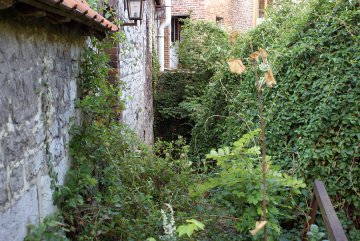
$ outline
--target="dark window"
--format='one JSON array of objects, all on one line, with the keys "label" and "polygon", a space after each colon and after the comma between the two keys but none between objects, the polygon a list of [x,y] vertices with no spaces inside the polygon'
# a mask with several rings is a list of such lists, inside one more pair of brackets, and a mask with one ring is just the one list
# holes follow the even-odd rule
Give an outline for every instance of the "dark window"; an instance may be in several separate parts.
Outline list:
[{"label": "dark window", "polygon": [[187,16],[174,16],[172,17],[171,30],[171,42],[181,41],[181,33],[182,27],[184,24],[184,20],[189,17]]},{"label": "dark window", "polygon": [[216,17],[216,23],[220,28],[223,24],[223,17],[217,16]]}]

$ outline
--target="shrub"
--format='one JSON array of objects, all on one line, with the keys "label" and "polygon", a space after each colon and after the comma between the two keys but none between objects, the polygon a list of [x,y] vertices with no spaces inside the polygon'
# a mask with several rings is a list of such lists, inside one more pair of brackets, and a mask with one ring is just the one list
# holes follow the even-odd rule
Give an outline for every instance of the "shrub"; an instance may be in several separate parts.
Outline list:
[{"label": "shrub", "polygon": [[[359,163],[359,139],[360,127],[359,116],[360,102],[358,74],[360,59],[355,53],[360,51],[359,4],[355,1],[340,1],[312,0],[295,4],[290,1],[278,1],[268,13],[268,19],[252,31],[238,37],[236,44],[229,51],[226,34],[217,34],[205,47],[201,41],[190,42],[194,36],[201,36],[204,28],[196,27],[203,23],[189,23],[185,28],[181,49],[191,48],[197,50],[192,57],[180,56],[185,58],[185,62],[190,58],[199,59],[199,65],[193,65],[211,72],[211,77],[207,79],[209,83],[201,95],[186,100],[181,105],[194,113],[192,117],[195,123],[192,133],[191,151],[202,156],[213,147],[220,147],[224,144],[230,145],[243,134],[258,127],[258,114],[253,77],[253,71],[249,67],[245,75],[239,77],[229,72],[226,65],[227,58],[231,56],[242,58],[246,66],[250,66],[247,56],[252,52],[251,46],[255,49],[260,47],[266,48],[278,83],[271,91],[264,90],[264,99],[267,128],[267,146],[274,163],[279,165],[290,173],[304,178],[311,187],[315,178],[323,179],[337,209],[344,209],[348,218],[354,221],[356,227],[360,228],[360,218],[359,207],[360,203],[359,188],[360,172]],[[217,46],[225,46],[221,52]]]},{"label": "shrub", "polygon": [[[226,147],[211,151],[207,156],[208,159],[216,160],[216,167],[212,175],[206,179],[203,183],[192,186],[190,190],[192,196],[198,196],[206,194],[210,200],[210,205],[217,207],[222,206],[228,209],[228,216],[234,216],[234,220],[233,224],[240,233],[237,240],[247,240],[252,239],[249,231],[255,227],[255,222],[260,219],[263,214],[262,203],[263,199],[262,178],[263,178],[260,166],[260,147],[256,146],[250,144],[259,133],[260,130],[255,130],[245,135],[233,144],[232,148]],[[280,223],[286,220],[296,219],[294,208],[296,204],[294,196],[301,194],[300,189],[306,187],[304,183],[293,178],[281,172],[277,166],[271,165],[268,160],[267,183],[267,195],[266,199],[268,204],[267,215],[267,226],[269,240],[278,240],[282,232]],[[261,241],[262,235],[259,234],[254,238]]]}]

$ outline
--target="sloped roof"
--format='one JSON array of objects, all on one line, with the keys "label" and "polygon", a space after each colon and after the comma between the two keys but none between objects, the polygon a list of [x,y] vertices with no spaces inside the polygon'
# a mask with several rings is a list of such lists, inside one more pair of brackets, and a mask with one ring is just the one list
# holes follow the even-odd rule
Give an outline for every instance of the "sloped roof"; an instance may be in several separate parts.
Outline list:
[{"label": "sloped roof", "polygon": [[[64,22],[68,22],[72,20],[80,23],[87,26],[91,29],[102,32],[108,31],[113,32],[118,31],[118,27],[113,23],[106,19],[101,15],[91,8],[87,2],[83,0],[18,0],[16,1],[22,3],[31,8],[27,12],[33,12],[33,8],[32,10],[31,7],[35,7],[35,9],[39,9],[44,11],[50,15],[54,18],[59,20],[59,23]],[[12,1],[12,5],[16,3],[15,0],[4,0],[7,1]]]},{"label": "sloped roof", "polygon": [[78,15],[79,17],[84,18],[84,21],[89,21],[93,23],[93,24],[97,24],[100,28],[103,28],[109,31],[113,31],[114,32],[118,30],[118,27],[114,24],[106,19],[98,13],[92,9],[91,8],[86,1],[82,0],[38,0],[40,1],[48,4],[55,7],[58,6],[66,11],[69,11],[74,13]]}]

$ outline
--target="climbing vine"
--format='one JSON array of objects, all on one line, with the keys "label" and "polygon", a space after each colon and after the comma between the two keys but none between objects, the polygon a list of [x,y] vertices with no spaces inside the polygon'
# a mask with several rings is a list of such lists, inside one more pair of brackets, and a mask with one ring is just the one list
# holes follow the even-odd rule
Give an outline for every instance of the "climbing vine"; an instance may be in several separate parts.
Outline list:
[{"label": "climbing vine", "polygon": [[[267,89],[263,90],[268,155],[272,156],[274,163],[278,164],[289,174],[304,178],[310,188],[314,179],[319,178],[324,181],[335,205],[348,229],[348,236],[354,240],[358,237],[359,219],[358,207],[360,200],[357,180],[360,176],[358,165],[359,159],[359,138],[360,126],[358,121],[359,115],[360,91],[358,79],[359,57],[352,53],[360,51],[359,38],[359,2],[346,0],[336,1],[312,0],[295,4],[290,1],[280,1],[266,14],[270,17],[252,31],[246,34],[232,33],[234,34],[219,33],[220,29],[214,30],[216,26],[201,22],[187,23],[182,35],[184,40],[180,46],[180,58],[185,69],[197,72],[207,72],[210,76],[202,81],[208,82],[202,93],[182,101],[179,106],[189,111],[189,116],[194,123],[190,145],[191,153],[201,157],[212,148],[234,143],[238,137],[259,126],[259,116],[257,107],[256,88],[254,81],[254,71],[249,67],[241,77],[230,72],[226,63],[228,56],[241,59],[245,66],[251,66],[251,61],[242,58],[251,54],[250,42],[256,50],[261,47],[268,50],[274,74],[278,83],[271,91]],[[298,204],[304,206],[305,196]],[[213,32],[217,33],[211,38],[207,37]]]}]

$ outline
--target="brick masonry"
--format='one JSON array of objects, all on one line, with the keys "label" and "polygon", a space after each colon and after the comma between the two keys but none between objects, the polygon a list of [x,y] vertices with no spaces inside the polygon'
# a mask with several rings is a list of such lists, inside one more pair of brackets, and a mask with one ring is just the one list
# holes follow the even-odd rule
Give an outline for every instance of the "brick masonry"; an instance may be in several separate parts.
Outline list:
[{"label": "brick masonry", "polygon": [[258,5],[257,0],[172,0],[172,16],[189,16],[193,19],[200,20],[205,20],[211,22],[216,22],[216,17],[223,17],[223,27],[229,30],[244,31],[254,27],[255,21],[256,12]]},{"label": "brick masonry", "polygon": [[75,110],[75,101],[77,94],[77,77],[79,73],[79,66],[81,49],[85,43],[85,39],[77,34],[78,30],[71,31],[63,26],[49,25],[43,21],[30,20],[24,21],[16,19],[16,17],[0,13],[0,176],[0,241],[12,240],[13,241],[22,240],[26,234],[26,226],[31,223],[36,224],[43,218],[56,210],[52,200],[52,191],[50,187],[49,165],[53,166],[58,175],[59,184],[62,184],[69,165],[69,155],[67,145],[70,139],[69,130],[78,115]]},{"label": "brick masonry", "polygon": [[[246,31],[254,27],[256,22],[258,8],[258,4],[257,0],[172,0],[172,16],[190,16],[191,19],[199,20],[203,20],[216,23],[216,18],[219,17],[223,18],[222,25],[223,28],[228,31]],[[168,36],[169,30],[165,29],[165,67],[170,68],[170,42]]]}]

